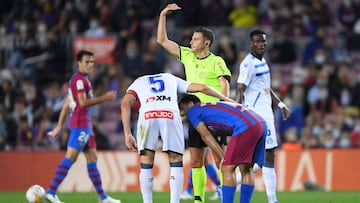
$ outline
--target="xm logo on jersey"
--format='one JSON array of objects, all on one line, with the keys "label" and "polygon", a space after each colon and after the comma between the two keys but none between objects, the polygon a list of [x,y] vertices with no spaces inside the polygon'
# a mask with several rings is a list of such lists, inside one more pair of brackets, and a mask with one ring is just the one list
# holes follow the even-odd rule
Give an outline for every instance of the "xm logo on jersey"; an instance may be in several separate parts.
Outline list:
[{"label": "xm logo on jersey", "polygon": [[170,111],[162,110],[157,110],[153,111],[149,111],[145,112],[145,120],[150,119],[158,118],[162,118],[173,119],[174,117],[174,113]]},{"label": "xm logo on jersey", "polygon": [[161,95],[157,95],[159,96],[153,96],[146,99],[146,103],[156,101],[171,101],[171,97],[169,96]]}]

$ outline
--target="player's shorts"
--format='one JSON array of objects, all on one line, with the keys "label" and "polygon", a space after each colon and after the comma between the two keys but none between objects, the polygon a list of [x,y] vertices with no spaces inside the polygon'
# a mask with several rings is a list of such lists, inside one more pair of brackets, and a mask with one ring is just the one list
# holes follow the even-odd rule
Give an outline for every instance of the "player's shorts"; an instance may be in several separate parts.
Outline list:
[{"label": "player's shorts", "polygon": [[275,127],[275,122],[273,117],[264,117],[264,119],[267,125],[268,129],[268,130],[265,143],[265,149],[273,149],[278,147],[278,143],[277,138]]},{"label": "player's shorts", "polygon": [[267,130],[266,123],[259,122],[252,126],[247,130],[239,134],[234,133],[227,147],[224,158],[223,165],[234,165],[254,163],[263,164],[265,157],[265,138]]},{"label": "player's shorts", "polygon": [[[202,139],[200,135],[194,127],[190,124],[189,125],[189,147],[199,148],[203,148],[208,146],[207,145]],[[217,141],[220,146],[225,145],[227,145],[227,142],[226,135],[222,136],[213,134],[214,137]]]},{"label": "player's shorts", "polygon": [[92,128],[71,128],[70,131],[68,143],[68,146],[74,148],[78,151],[82,151],[86,148],[96,148],[96,146],[95,137],[93,133]]},{"label": "player's shorts", "polygon": [[[261,104],[265,106],[257,106],[257,108],[253,108],[253,110],[257,113],[262,116],[262,117],[265,121],[267,125],[268,131],[266,138],[265,147],[266,150],[278,148],[278,141],[276,132],[275,127],[275,123],[274,116],[273,112],[271,108],[270,109],[266,107],[266,104]],[[248,108],[252,109],[251,107]]]},{"label": "player's shorts", "polygon": [[[179,154],[183,154],[185,146],[184,142],[184,138],[183,127],[180,115],[177,113],[172,113],[172,116],[165,118],[149,118],[145,119],[144,116],[139,116],[137,126],[137,144],[140,155],[144,149],[150,150],[155,152],[157,148],[157,143],[159,139],[159,134],[162,141],[162,151],[166,152],[169,151],[174,152]],[[171,114],[171,111],[163,111],[170,114]]]}]

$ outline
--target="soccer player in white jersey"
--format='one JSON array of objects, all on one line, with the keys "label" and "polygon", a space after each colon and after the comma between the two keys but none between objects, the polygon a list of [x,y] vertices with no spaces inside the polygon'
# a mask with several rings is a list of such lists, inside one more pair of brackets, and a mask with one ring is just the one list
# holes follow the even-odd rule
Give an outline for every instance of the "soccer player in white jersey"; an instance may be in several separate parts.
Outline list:
[{"label": "soccer player in white jersey", "polygon": [[239,75],[237,81],[238,85],[236,97],[236,101],[243,104],[249,108],[262,115],[268,126],[268,132],[265,145],[266,150],[265,163],[261,166],[254,166],[254,170],[255,172],[262,168],[263,179],[265,184],[266,192],[268,199],[268,203],[278,203],[276,195],[276,175],[274,166],[275,154],[275,150],[278,146],[274,120],[274,115],[272,107],[272,102],[274,102],[282,111],[284,119],[288,119],[290,115],[290,111],[288,108],[271,89],[271,78],[269,66],[263,57],[267,46],[266,33],[261,30],[257,29],[250,32],[250,43],[251,51],[243,60],[240,65]]},{"label": "soccer player in white jersey", "polygon": [[[121,112],[126,146],[132,151],[139,151],[141,168],[139,176],[143,201],[145,203],[152,203],[152,198],[153,176],[152,170],[154,162],[154,158],[157,147],[158,136],[160,135],[163,143],[162,150],[168,153],[170,165],[170,203],[179,203],[184,178],[182,156],[184,151],[184,147],[183,127],[178,105],[178,94],[190,92],[201,92],[218,98],[222,100],[233,101],[226,97],[213,88],[203,84],[191,83],[168,73],[162,73],[160,74],[143,76],[138,78],[129,86],[121,104]],[[137,126],[136,141],[132,134],[130,121],[131,115],[131,107],[137,100],[140,104],[139,113]]]}]

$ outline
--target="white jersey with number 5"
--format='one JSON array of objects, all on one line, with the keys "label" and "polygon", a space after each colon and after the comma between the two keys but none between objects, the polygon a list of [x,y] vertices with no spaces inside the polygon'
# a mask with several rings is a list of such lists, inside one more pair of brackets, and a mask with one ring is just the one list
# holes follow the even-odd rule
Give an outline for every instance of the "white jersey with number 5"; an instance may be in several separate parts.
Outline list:
[{"label": "white jersey with number 5", "polygon": [[184,150],[184,141],[183,128],[178,105],[178,93],[186,93],[190,83],[169,73],[160,73],[162,74],[150,75],[146,75],[138,78],[128,87],[127,92],[135,96],[139,100],[140,105],[137,128],[137,142],[139,151],[145,149],[156,150],[158,138],[159,134],[161,136],[163,144],[162,151],[173,151],[182,154]]},{"label": "white jersey with number 5", "polygon": [[250,53],[243,59],[240,65],[239,75],[238,78],[237,83],[246,85],[247,87],[244,93],[244,100],[243,104],[254,111],[262,116],[266,122],[268,126],[269,132],[266,138],[266,149],[270,149],[274,148],[278,146],[277,142],[276,131],[275,133],[274,114],[272,109],[271,86],[271,76],[269,67],[265,59],[260,60]]},{"label": "white jersey with number 5", "polygon": [[168,73],[160,73],[162,74],[150,75],[146,75],[138,78],[128,87],[127,91],[134,91],[136,94],[141,105],[139,112],[145,112],[150,110],[154,110],[165,109],[178,111],[178,102],[177,104],[178,97],[178,93],[186,93],[190,82],[185,81],[180,78]]}]

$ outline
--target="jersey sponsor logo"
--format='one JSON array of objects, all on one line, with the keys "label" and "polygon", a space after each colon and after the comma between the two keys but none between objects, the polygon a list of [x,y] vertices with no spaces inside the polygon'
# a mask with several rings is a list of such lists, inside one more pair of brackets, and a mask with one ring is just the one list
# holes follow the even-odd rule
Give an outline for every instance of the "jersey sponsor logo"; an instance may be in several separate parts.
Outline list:
[{"label": "jersey sponsor logo", "polygon": [[156,101],[171,101],[171,97],[169,96],[163,95],[159,95],[157,96],[152,96],[146,99],[146,103]]},{"label": "jersey sponsor logo", "polygon": [[174,113],[170,111],[162,110],[155,110],[153,111],[149,111],[145,112],[145,120],[157,118],[162,118],[173,119],[174,117]]}]

